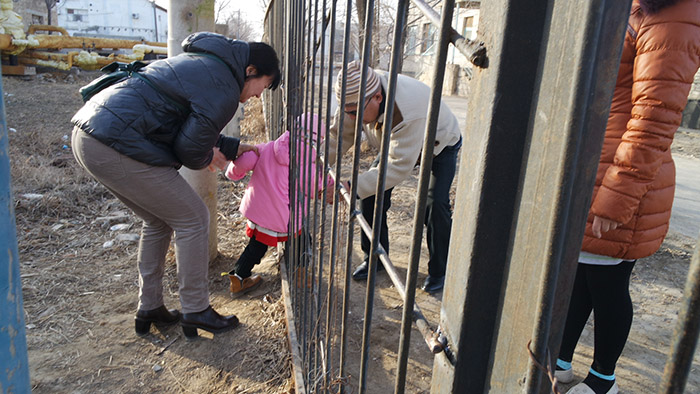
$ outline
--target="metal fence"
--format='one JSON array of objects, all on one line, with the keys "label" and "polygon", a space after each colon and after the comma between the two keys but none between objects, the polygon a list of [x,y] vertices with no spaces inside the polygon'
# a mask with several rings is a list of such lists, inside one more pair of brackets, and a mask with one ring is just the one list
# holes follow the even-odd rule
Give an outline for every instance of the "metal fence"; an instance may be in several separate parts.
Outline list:
[{"label": "metal fence", "polygon": [[[541,367],[551,361],[549,350],[559,347],[552,329],[563,325],[559,291],[569,291],[574,265],[565,263],[579,250],[588,199],[575,196],[577,190],[590,190],[598,160],[630,1],[594,0],[589,2],[493,0],[482,5],[481,25],[489,26],[487,59],[484,43],[466,40],[451,28],[455,0],[440,2],[441,15],[421,0],[397,1],[385,118],[391,119],[401,61],[408,8],[411,2],[439,29],[419,181],[407,275],[404,282],[378,241],[381,226],[370,227],[357,208],[356,186],[359,172],[361,133],[355,133],[352,161],[342,161],[342,138],[335,147],[311,136],[308,113],[331,125],[334,105],[344,108],[344,98],[333,104],[335,76],[340,69],[345,76],[350,52],[353,0],[272,0],[265,19],[265,37],[279,52],[284,74],[282,89],[264,94],[265,117],[271,139],[288,129],[291,133],[289,238],[281,266],[297,392],[344,392],[351,386],[346,369],[351,256],[356,224],[371,240],[358,385],[360,393],[366,392],[377,260],[381,260],[404,303],[394,392],[405,392],[410,334],[413,320],[434,356],[432,392],[546,392],[552,390]],[[434,145],[447,53],[451,43],[477,67],[472,93],[480,99],[470,101],[467,131],[462,155],[455,213],[465,220],[454,226],[440,322],[428,322],[414,300],[428,185]],[[688,286],[690,293],[677,352],[670,360],[667,387],[677,387],[687,378],[688,354],[682,350],[697,333],[698,299],[698,259],[696,255]],[[365,81],[370,62],[375,2],[367,0],[360,55],[362,72],[359,97],[365,98]],[[374,223],[381,223],[389,140],[388,130],[384,130],[380,149]],[[342,66],[333,65],[336,42],[343,42]],[[322,163],[333,148],[338,159],[332,169]],[[360,99],[355,130],[360,130],[365,101]],[[563,69],[570,71],[554,81],[544,77]],[[557,56],[565,47],[580,56]],[[506,288],[507,281],[518,279],[524,285]],[[545,167],[550,170],[547,180],[536,177]],[[323,187],[329,177],[335,180],[333,189]],[[350,180],[351,190],[346,190],[339,179]],[[322,203],[331,192],[333,205]],[[522,223],[537,223],[537,232]],[[342,36],[335,31],[342,25]]]}]

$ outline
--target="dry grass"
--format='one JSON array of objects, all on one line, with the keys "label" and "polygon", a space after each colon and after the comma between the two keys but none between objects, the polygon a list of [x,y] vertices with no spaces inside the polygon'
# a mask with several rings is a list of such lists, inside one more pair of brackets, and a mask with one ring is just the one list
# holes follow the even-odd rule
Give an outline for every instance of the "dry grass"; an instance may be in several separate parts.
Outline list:
[{"label": "dry grass", "polygon": [[241,140],[253,143],[261,143],[267,141],[267,135],[264,117],[263,116],[263,105],[261,99],[253,97],[245,103],[244,108],[245,116],[240,125],[241,131]]},{"label": "dry grass", "polygon": [[[210,266],[210,286],[212,305],[223,313],[236,313],[243,325],[231,333],[206,337],[194,343],[185,341],[177,327],[151,333],[145,340],[133,335],[133,314],[136,309],[138,282],[135,266],[137,243],[116,241],[117,234],[139,234],[141,221],[76,163],[70,150],[71,117],[82,105],[77,88],[96,77],[97,73],[83,73],[79,76],[55,73],[35,78],[3,78],[9,136],[12,181],[33,392],[225,392],[288,393],[290,374],[283,304],[275,264],[259,267],[266,280],[262,293],[235,302],[228,297],[228,284],[217,273],[231,269],[247,240],[243,231],[243,221],[236,209],[246,185],[219,178],[219,256]],[[164,286],[165,305],[177,308],[178,290],[176,268],[172,249],[167,258]],[[259,101],[246,107],[245,125],[259,125],[263,120]],[[250,133],[248,127],[259,131],[260,126],[245,126],[244,135],[258,139],[265,132]],[[127,224],[126,230],[109,230],[117,223]],[[157,373],[152,369],[154,364],[162,365],[165,369]]]}]

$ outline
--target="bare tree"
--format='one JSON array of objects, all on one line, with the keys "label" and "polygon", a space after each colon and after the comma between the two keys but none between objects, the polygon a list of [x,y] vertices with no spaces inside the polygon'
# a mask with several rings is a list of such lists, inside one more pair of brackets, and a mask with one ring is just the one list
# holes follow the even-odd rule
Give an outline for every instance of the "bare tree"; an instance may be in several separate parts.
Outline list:
[{"label": "bare tree", "polygon": [[52,25],[52,9],[55,8],[56,4],[57,4],[58,0],[45,0],[45,5],[46,3],[48,18],[47,16],[48,25]]},{"label": "bare tree", "polygon": [[226,23],[227,19],[224,14],[231,4],[231,0],[216,0],[215,5],[215,23],[218,24]]},{"label": "bare tree", "polygon": [[229,37],[245,41],[251,41],[255,39],[256,34],[256,30],[252,23],[244,18],[241,18],[240,9],[235,11],[231,12],[226,20],[228,27]]},{"label": "bare tree", "polygon": [[358,23],[360,30],[360,35],[364,35],[365,22],[366,12],[366,1],[364,0],[356,0],[355,3],[356,8],[357,12],[357,17]]},{"label": "bare tree", "polygon": [[[384,56],[391,48],[393,40],[393,28],[395,21],[396,8],[392,6],[392,2],[388,1],[375,0],[373,12],[374,12],[372,28],[372,34],[370,67],[377,67],[388,68],[388,57]],[[363,37],[365,37],[365,29],[366,7],[365,0],[355,0],[355,7],[357,11],[357,41],[353,42],[353,46],[358,52],[362,52]]]}]

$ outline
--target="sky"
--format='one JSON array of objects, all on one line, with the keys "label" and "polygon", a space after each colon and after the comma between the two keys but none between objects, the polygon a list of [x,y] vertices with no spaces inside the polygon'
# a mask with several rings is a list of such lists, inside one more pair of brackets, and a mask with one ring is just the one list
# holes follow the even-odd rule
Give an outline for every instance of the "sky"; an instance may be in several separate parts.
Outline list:
[{"label": "sky", "polygon": [[[260,26],[258,30],[260,35],[262,34],[262,30],[264,15],[264,10],[259,0],[228,0],[228,7],[222,11],[225,15],[229,15],[240,10],[240,15],[241,19],[245,19],[255,26]],[[156,0],[156,4],[167,9],[169,8],[169,0]],[[218,7],[219,0],[216,1]],[[259,39],[261,37],[255,37],[255,39]]]}]

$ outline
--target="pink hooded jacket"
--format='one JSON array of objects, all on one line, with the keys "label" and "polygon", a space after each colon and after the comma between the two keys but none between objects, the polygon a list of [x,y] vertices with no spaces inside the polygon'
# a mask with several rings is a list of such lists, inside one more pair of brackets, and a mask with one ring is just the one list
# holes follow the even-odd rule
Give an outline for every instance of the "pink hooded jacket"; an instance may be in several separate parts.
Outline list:
[{"label": "pink hooded jacket", "polygon": [[[225,173],[226,177],[232,180],[241,180],[249,171],[253,171],[239,208],[240,212],[249,220],[257,225],[276,232],[284,233],[288,232],[288,224],[290,212],[289,199],[290,132],[286,131],[279,137],[273,141],[257,145],[259,152],[259,156],[253,151],[246,152],[230,163]],[[311,170],[312,178],[316,171],[315,160],[316,156],[315,143],[316,137],[320,131],[322,139],[325,135],[325,125],[319,120],[317,115],[313,115],[311,144],[307,143],[303,137],[298,144],[298,163],[308,163],[308,152],[304,147],[312,144],[312,151]],[[300,181],[296,190],[304,190],[304,182]],[[301,167],[299,173],[302,180],[307,178]],[[302,129],[298,134],[305,136],[309,133]],[[301,219],[297,221],[297,231],[301,228]],[[322,190],[324,186],[319,179],[318,189]],[[316,192],[307,192],[307,196]],[[305,123],[302,117],[302,128]],[[303,216],[299,212],[299,219]]]}]

